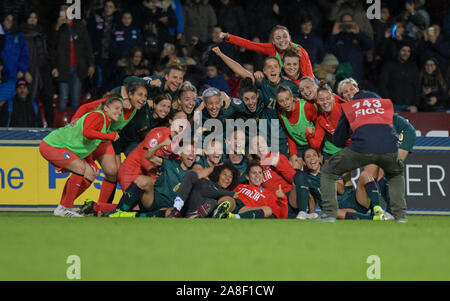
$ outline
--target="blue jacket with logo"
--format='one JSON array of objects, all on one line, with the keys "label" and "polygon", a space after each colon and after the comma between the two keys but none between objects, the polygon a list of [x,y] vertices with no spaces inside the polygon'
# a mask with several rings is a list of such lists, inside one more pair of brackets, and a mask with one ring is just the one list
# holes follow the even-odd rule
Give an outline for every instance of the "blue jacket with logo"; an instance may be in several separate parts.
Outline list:
[{"label": "blue jacket with logo", "polygon": [[24,37],[22,33],[13,33],[9,30],[5,31],[4,42],[4,46],[1,52],[1,56],[4,65],[3,70],[4,75],[9,78],[17,78],[17,73],[20,72],[24,73],[28,71],[29,65],[30,56],[28,48]]},{"label": "blue jacket with logo", "polygon": [[140,29],[131,25],[127,27],[120,25],[112,32],[111,43],[111,55],[114,60],[118,60],[126,56],[131,48],[136,45],[143,46],[143,37]]}]

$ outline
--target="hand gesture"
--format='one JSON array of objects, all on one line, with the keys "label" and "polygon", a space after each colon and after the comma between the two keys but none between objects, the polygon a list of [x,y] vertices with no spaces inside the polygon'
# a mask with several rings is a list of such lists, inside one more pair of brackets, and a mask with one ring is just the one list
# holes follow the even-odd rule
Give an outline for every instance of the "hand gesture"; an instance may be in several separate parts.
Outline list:
[{"label": "hand gesture", "polygon": [[224,108],[225,110],[228,109],[231,103],[231,99],[230,98],[225,92],[221,91],[221,96],[224,101]]},{"label": "hand gesture", "polygon": [[280,183],[277,191],[276,189],[276,193],[275,191],[277,197],[280,199],[282,199],[286,196],[285,195],[282,190],[281,185]]},{"label": "hand gesture", "polygon": [[161,87],[162,83],[160,79],[154,79],[156,80],[151,80],[149,84],[150,86],[155,87]]},{"label": "hand gesture", "polygon": [[349,31],[357,35],[358,33],[359,35],[360,30],[358,24],[356,22],[352,22],[352,26],[353,25],[351,30]]},{"label": "hand gesture", "polygon": [[341,27],[340,29],[341,23],[339,22],[335,22],[335,23],[332,30],[332,35],[338,35],[341,31]]},{"label": "hand gesture", "polygon": [[119,139],[120,137],[118,132],[117,131],[114,139],[114,141],[120,140]]},{"label": "hand gesture", "polygon": [[257,71],[253,74],[255,78],[258,82],[262,82],[262,81],[264,78],[264,73],[260,71]]},{"label": "hand gesture", "polygon": [[221,32],[219,35],[220,39],[227,39],[225,40],[229,39],[229,34],[227,33]]},{"label": "hand gesture", "polygon": [[222,53],[219,47],[217,46],[216,46],[212,48],[212,50],[217,56],[221,56],[222,54]]},{"label": "hand gesture", "polygon": [[297,170],[301,170],[302,168],[302,160],[296,155],[292,155],[294,156],[291,156],[289,160],[291,165],[292,165],[293,168]]}]

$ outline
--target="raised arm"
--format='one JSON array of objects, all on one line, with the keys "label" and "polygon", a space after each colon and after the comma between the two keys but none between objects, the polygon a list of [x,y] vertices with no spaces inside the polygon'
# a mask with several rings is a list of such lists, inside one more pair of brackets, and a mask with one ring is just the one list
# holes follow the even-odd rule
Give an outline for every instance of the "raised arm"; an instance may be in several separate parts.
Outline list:
[{"label": "raised arm", "polygon": [[253,83],[255,82],[255,79],[252,73],[244,68],[243,66],[229,57],[222,53],[219,47],[214,47],[212,50],[217,56],[221,58],[228,67],[242,78],[244,78],[248,77],[252,79]]},{"label": "raised arm", "polygon": [[230,43],[244,48],[248,50],[254,51],[268,56],[272,56],[276,55],[276,51],[275,46],[271,43],[260,43],[251,41],[231,34],[221,32],[220,36],[221,38]]}]

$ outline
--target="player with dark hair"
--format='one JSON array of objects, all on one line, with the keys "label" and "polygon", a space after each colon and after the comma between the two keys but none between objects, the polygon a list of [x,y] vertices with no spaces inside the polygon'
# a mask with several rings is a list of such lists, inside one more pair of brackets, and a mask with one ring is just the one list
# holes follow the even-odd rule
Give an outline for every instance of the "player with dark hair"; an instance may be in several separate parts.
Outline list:
[{"label": "player with dark hair", "polygon": [[[276,57],[269,57],[265,58],[264,63],[263,72],[259,72],[252,73],[235,61],[221,52],[219,48],[216,47],[212,49],[227,65],[231,69],[242,78],[251,78],[253,83],[255,84],[258,89],[260,98],[265,111],[264,116],[269,122],[268,127],[268,135],[271,131],[270,126],[270,121],[274,120],[278,121],[278,110],[276,96],[276,90],[279,84],[284,84],[290,88],[294,96],[298,96],[298,86],[294,83],[281,77],[281,68]],[[278,138],[280,152],[288,156],[288,140],[285,132],[282,127],[279,127]]]},{"label": "player with dark hair", "polygon": [[[323,212],[316,220],[321,221],[332,222],[336,220],[338,205],[336,197],[336,186],[334,182],[344,173],[369,164],[375,164],[383,168],[390,185],[391,208],[392,214],[398,222],[407,222],[406,216],[405,185],[403,173],[403,162],[398,154],[397,135],[393,127],[393,106],[391,100],[376,98],[375,94],[359,92],[352,101],[342,104],[342,114],[333,136],[333,144],[344,148],[329,159],[322,168],[321,187],[323,199],[322,206]],[[384,212],[377,204],[373,209],[374,215],[379,215]],[[350,136],[352,141],[348,147],[344,147]],[[375,183],[371,190],[377,189]]]},{"label": "player with dark hair", "polygon": [[300,64],[301,58],[297,50],[295,49],[288,49],[284,54],[282,60],[283,61],[282,74],[283,78],[293,82],[298,86],[301,78],[302,76],[300,68]]},{"label": "player with dark hair", "polygon": [[300,188],[299,178],[301,166],[300,165],[297,171],[290,163],[286,156],[280,153],[276,153],[270,152],[266,141],[263,136],[256,136],[250,140],[250,148],[251,154],[255,153],[254,159],[255,159],[257,163],[260,163],[264,170],[263,177],[265,187],[281,187],[283,193],[285,193],[289,202],[289,211],[288,218],[306,219],[314,217],[306,213],[308,201],[309,200],[296,197],[300,194],[299,188]]},{"label": "player with dark hair", "polygon": [[276,191],[263,185],[264,181],[263,168],[258,162],[250,162],[247,167],[246,176],[249,184],[240,184],[233,190],[239,194],[237,200],[235,198],[236,206],[232,214],[223,208],[230,206],[227,201],[222,203],[217,210],[220,214],[215,215],[219,218],[263,218],[272,217],[272,215],[277,218],[287,218],[288,214],[288,202],[280,184]]},{"label": "player with dark hair", "polygon": [[[224,201],[228,201],[231,206],[229,210],[234,210],[234,198],[238,198],[239,193],[232,191],[238,184],[239,175],[236,169],[230,164],[223,164],[219,166],[215,166],[213,171],[208,177],[202,178],[193,170],[187,172],[184,177],[178,190],[171,213],[168,217],[187,217],[191,218],[200,217],[206,217],[212,213],[213,209]],[[222,210],[229,209],[222,206]]]},{"label": "player with dark hair", "polygon": [[62,128],[55,130],[43,139],[40,146],[40,152],[43,157],[54,165],[58,171],[65,170],[72,172],[72,174],[66,182],[60,203],[54,211],[54,215],[68,217],[78,217],[83,216],[71,210],[75,199],[87,189],[98,174],[98,170],[91,156],[97,147],[104,141],[116,141],[119,137],[118,132],[110,130],[112,122],[118,122],[122,114],[122,99],[118,97],[113,96],[102,102],[99,109],[85,114],[75,122]]},{"label": "player with dark hair", "polygon": [[151,129],[158,127],[167,126],[168,122],[168,116],[171,110],[172,102],[172,98],[167,92],[154,97],[150,106],[147,102],[143,107],[126,126],[119,133],[122,138],[112,144],[113,145],[116,155],[120,155],[123,152],[127,157],[131,152],[144,138]]}]

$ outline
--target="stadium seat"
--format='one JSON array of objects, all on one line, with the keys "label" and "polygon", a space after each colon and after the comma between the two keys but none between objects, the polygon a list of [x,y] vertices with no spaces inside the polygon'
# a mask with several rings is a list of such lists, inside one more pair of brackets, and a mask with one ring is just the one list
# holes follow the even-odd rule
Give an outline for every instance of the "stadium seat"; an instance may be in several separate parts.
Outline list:
[{"label": "stadium seat", "polygon": [[55,109],[54,110],[54,128],[59,128],[64,126],[71,122],[70,121],[74,113],[71,109],[67,109],[62,111]]}]

